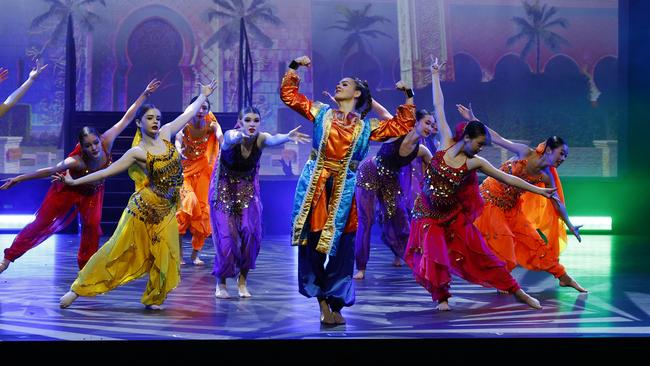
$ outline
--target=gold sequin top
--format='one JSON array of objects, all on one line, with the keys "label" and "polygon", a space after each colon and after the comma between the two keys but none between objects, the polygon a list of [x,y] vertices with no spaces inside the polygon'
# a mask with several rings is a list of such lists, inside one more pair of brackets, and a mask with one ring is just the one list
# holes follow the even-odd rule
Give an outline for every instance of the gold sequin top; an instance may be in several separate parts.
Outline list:
[{"label": "gold sequin top", "polygon": [[202,137],[195,139],[191,138],[190,125],[187,125],[183,130],[182,147],[183,145],[183,153],[188,160],[194,160],[204,156],[208,147],[208,141],[212,130],[208,125],[205,135]]},{"label": "gold sequin top", "polygon": [[[515,207],[524,191],[516,187],[502,183],[491,177],[487,177],[480,186],[480,191],[481,195],[486,202],[507,211]],[[521,160],[507,161],[500,167],[500,170],[508,174],[516,176],[534,185],[541,183],[543,178],[542,174],[534,175],[527,174],[527,166],[528,162],[525,158]]]},{"label": "gold sequin top", "polygon": [[451,218],[463,208],[456,194],[464,181],[470,172],[467,167],[466,162],[459,168],[455,168],[447,165],[444,159],[444,155],[447,150],[443,150],[436,153],[427,167],[424,176],[422,194],[419,194],[414,204],[413,213],[414,218],[430,217],[439,220],[444,221]]},{"label": "gold sequin top", "polygon": [[167,146],[167,151],[157,155],[147,152],[147,160],[146,164],[148,172],[148,182],[146,186],[132,195],[127,206],[127,210],[137,218],[142,221],[155,224],[160,223],[171,211],[175,212],[179,197],[179,192],[183,182],[182,169],[180,157],[173,144],[166,140],[163,140]]}]

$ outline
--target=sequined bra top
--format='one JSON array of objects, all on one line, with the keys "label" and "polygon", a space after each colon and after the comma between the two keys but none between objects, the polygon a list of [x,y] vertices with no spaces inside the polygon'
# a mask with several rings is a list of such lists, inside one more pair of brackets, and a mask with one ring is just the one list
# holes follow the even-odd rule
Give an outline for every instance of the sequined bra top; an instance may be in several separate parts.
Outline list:
[{"label": "sequined bra top", "polygon": [[[526,191],[513,186],[504,184],[488,176],[480,186],[480,191],[481,195],[485,201],[498,207],[504,210],[509,210],[515,207],[520,197]],[[539,174],[534,176],[527,173],[527,167],[528,161],[525,159],[514,161],[510,160],[501,165],[500,170],[504,172],[518,177],[534,185],[542,182],[543,175]]]},{"label": "sequined bra top", "polygon": [[252,148],[248,157],[244,158],[242,154],[241,143],[236,144],[227,150],[222,150],[220,159],[221,165],[221,174],[240,176],[246,176],[254,174],[258,165],[262,152],[262,151],[257,145],[258,134],[252,144]]},{"label": "sequined bra top", "polygon": [[184,150],[183,152],[185,156],[188,160],[195,160],[205,155],[208,146],[208,142],[210,135],[209,131],[206,135],[195,140],[191,136],[190,127],[188,124],[183,130],[183,137],[182,141]]},{"label": "sequined bra top", "polygon": [[179,198],[179,192],[183,182],[182,169],[180,156],[173,144],[166,140],[163,140],[167,147],[167,151],[161,154],[152,154],[147,151],[147,160],[146,164],[148,172],[148,183],[146,187],[134,193],[128,203],[127,210],[132,214],[142,221],[149,223],[160,223],[170,212],[174,211]]},{"label": "sequined bra top", "polygon": [[422,194],[418,195],[414,204],[413,214],[415,218],[430,217],[437,219],[447,219],[462,209],[461,205],[456,195],[460,187],[470,172],[467,167],[466,162],[459,168],[453,168],[445,163],[444,156],[447,150],[435,152],[424,174],[423,187]]},{"label": "sequined bra top", "polygon": [[403,167],[410,164],[417,156],[419,145],[418,141],[414,150],[406,156],[401,156],[399,152],[400,147],[406,136],[404,135],[391,142],[383,143],[376,156],[377,164],[390,171],[397,172]]}]

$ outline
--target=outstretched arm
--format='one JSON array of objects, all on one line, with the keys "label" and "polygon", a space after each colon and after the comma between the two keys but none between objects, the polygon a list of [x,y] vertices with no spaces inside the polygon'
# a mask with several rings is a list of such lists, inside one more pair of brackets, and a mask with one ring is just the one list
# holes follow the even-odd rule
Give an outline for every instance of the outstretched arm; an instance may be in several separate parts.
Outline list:
[{"label": "outstretched arm", "polygon": [[146,161],[146,154],[142,148],[137,146],[128,150],[121,158],[104,169],[92,173],[74,180],[69,174],[58,174],[52,177],[55,179],[61,180],[68,185],[75,186],[99,181],[126,171],[130,166],[140,161]]},{"label": "outstretched arm", "polygon": [[[533,151],[530,147],[524,144],[518,143],[513,142],[503,137],[498,133],[490,128],[486,126],[490,133],[493,143],[497,145],[518,155],[519,159],[524,158],[529,155]],[[470,103],[468,108],[460,104],[456,105],[458,111],[464,119],[468,121],[472,121],[474,120],[479,121],[474,114]]]},{"label": "outstretched arm", "polygon": [[434,110],[435,118],[438,124],[438,128],[441,142],[441,148],[446,149],[454,143],[452,132],[446,119],[444,108],[444,98],[441,87],[440,80],[440,72],[445,63],[439,65],[437,57],[435,58],[431,66],[432,78],[432,90]]},{"label": "outstretched arm", "polygon": [[279,145],[285,143],[289,141],[293,141],[296,143],[305,143],[310,141],[309,136],[297,131],[302,126],[299,126],[285,134],[277,134],[273,135],[266,133],[261,133],[262,140],[261,145],[262,148],[266,147]]},{"label": "outstretched arm", "polygon": [[[567,227],[577,239],[579,243],[581,242],[581,238],[579,230],[583,225],[574,226],[570,220],[566,208],[565,204],[557,198],[551,201],[555,209],[559,214],[561,218]],[[554,180],[550,178],[550,174],[545,174],[544,184],[548,187],[556,188]],[[557,194],[553,195],[557,197]]]},{"label": "outstretched arm", "polygon": [[19,101],[24,95],[31,86],[36,79],[48,65],[41,65],[39,60],[37,60],[37,63],[30,73],[28,79],[16,90],[0,105],[0,118]]},{"label": "outstretched arm", "polygon": [[81,166],[81,162],[77,159],[73,157],[68,157],[62,161],[58,163],[54,166],[43,168],[33,172],[20,175],[12,178],[6,179],[0,188],[0,190],[6,190],[14,186],[19,183],[26,181],[42,178],[48,177],[54,174],[65,171],[65,170],[78,168]]},{"label": "outstretched arm", "polygon": [[506,184],[534,193],[542,195],[548,198],[552,198],[556,199],[552,194],[558,189],[554,188],[542,188],[531,184],[518,177],[506,173],[496,168],[485,159],[479,156],[471,157],[471,163],[468,162],[468,166],[473,169],[472,165],[487,175],[496,179]]},{"label": "outstretched arm", "polygon": [[194,117],[199,110],[201,106],[205,101],[213,92],[217,84],[217,80],[212,80],[210,84],[206,85],[201,84],[201,93],[195,101],[186,108],[184,112],[171,122],[166,124],[160,128],[160,137],[167,140],[170,140],[172,135],[176,134],[179,131]]},{"label": "outstretched arm", "polygon": [[143,92],[129,108],[122,118],[118,122],[105,132],[102,134],[102,138],[109,152],[112,148],[113,142],[119,134],[123,132],[126,127],[131,123],[137,111],[144,103],[147,98],[159,87],[161,82],[156,79],[152,79]]}]

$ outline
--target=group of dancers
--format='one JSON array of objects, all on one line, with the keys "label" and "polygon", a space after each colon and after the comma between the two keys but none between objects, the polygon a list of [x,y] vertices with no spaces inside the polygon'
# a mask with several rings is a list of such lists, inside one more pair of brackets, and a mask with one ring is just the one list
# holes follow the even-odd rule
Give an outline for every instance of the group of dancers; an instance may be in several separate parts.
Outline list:
[{"label": "group of dancers", "polygon": [[[298,68],[312,66],[306,55],[293,60],[281,81],[280,98],[286,105],[313,123],[313,138],[295,129],[274,135],[260,131],[261,114],[253,105],[240,110],[235,128],[223,132],[207,101],[217,82],[201,85],[200,93],[178,118],[162,126],[160,109],[144,102],[162,84],[154,78],[117,124],[101,134],[90,126],[79,131],[79,145],[59,164],[8,179],[0,187],[3,191],[23,181],[53,176],[53,182],[33,221],[16,236],[0,264],[0,274],[22,255],[70,223],[78,213],[82,228],[78,259],[79,272],[69,291],[59,299],[61,308],[69,307],[79,296],[97,296],[148,273],[149,279],[141,301],[148,309],[159,309],[168,295],[180,282],[183,236],[188,230],[192,234],[190,264],[205,265],[198,255],[210,235],[215,246],[213,274],[217,280],[215,296],[221,299],[230,298],[225,280],[236,278],[239,298],[252,297],[245,283],[260,251],[262,238],[259,163],[264,148],[290,142],[312,144],[311,154],[298,179],[292,211],[291,245],[298,246],[298,292],[318,301],[321,324],[332,326],[347,323],[341,311],[355,303],[354,280],[364,280],[370,252],[370,234],[377,205],[383,241],[393,251],[395,266],[404,261],[412,270],[416,281],[430,293],[439,310],[449,310],[451,274],[508,293],[535,309],[542,308],[538,300],[525,293],[509,272],[518,265],[531,270],[550,272],[561,284],[586,292],[559,263],[559,256],[567,241],[565,226],[580,240],[579,228],[569,221],[556,168],[568,157],[568,145],[555,135],[533,148],[510,141],[480,122],[469,107],[455,106],[466,121],[458,124],[454,134],[447,121],[440,81],[441,66],[436,58],[431,66],[434,110],[415,110],[413,91],[402,81],[395,85],[407,97],[394,116],[372,97],[367,82],[348,76],[337,83],[330,105],[309,99],[299,92]],[[127,170],[136,187],[110,239],[99,248],[101,213],[105,179]],[[114,140],[134,119],[137,127],[132,147],[113,163],[110,157]],[[490,142],[517,154],[498,169],[477,154]],[[31,71],[29,80],[7,99],[0,114],[11,108],[46,67],[39,64]],[[376,156],[366,158],[371,140],[383,143]],[[488,176],[480,185],[477,174],[479,170]],[[6,78],[6,70],[0,69],[0,83]],[[367,117],[372,109],[380,118]],[[424,143],[435,136],[437,144]]]}]

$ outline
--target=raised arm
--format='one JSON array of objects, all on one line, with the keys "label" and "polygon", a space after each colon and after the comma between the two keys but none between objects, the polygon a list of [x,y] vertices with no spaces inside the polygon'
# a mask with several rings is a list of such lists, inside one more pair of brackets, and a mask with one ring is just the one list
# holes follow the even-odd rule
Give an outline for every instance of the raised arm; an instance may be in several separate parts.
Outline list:
[{"label": "raised arm", "polygon": [[548,198],[554,198],[553,194],[558,188],[543,188],[533,185],[518,177],[508,174],[507,174],[491,165],[487,160],[479,156],[475,156],[468,160],[468,166],[470,169],[475,168],[480,169],[483,173],[504,183],[530,192],[542,195]]},{"label": "raised arm", "polygon": [[431,66],[432,78],[432,90],[434,110],[435,118],[438,124],[438,128],[441,144],[440,148],[445,149],[454,144],[452,131],[446,119],[444,108],[444,98],[441,87],[440,80],[440,72],[445,63],[439,65],[437,57],[435,58]]},{"label": "raised arm", "polygon": [[385,120],[393,118],[393,115],[382,105],[373,98],[372,101],[372,110],[378,115],[381,120]]},{"label": "raised arm", "polygon": [[427,165],[429,164],[432,158],[432,154],[430,150],[425,146],[421,143],[418,150],[417,157],[421,158],[423,162]]},{"label": "raised arm", "polygon": [[142,148],[137,146],[128,150],[121,158],[104,169],[92,173],[74,180],[69,174],[62,175],[62,174],[56,175],[52,178],[61,180],[68,185],[75,186],[99,181],[126,171],[131,165],[135,164],[139,161],[144,163],[146,160],[146,154]]},{"label": "raised arm", "polygon": [[117,136],[124,131],[124,130],[132,121],[137,111],[151,94],[159,87],[161,82],[154,78],[147,86],[143,92],[129,108],[122,118],[118,122],[105,132],[102,135],[102,139],[107,147],[108,151],[111,151],[113,143]]},{"label": "raised arm", "polygon": [[379,121],[373,128],[371,132],[370,139],[376,141],[382,141],[391,137],[395,137],[407,134],[412,129],[415,124],[415,106],[413,103],[413,95],[412,91],[403,81],[399,81],[396,85],[396,89],[400,90],[406,93],[407,97],[405,103],[398,107],[396,116],[392,116],[391,118]]},{"label": "raised arm", "polygon": [[303,116],[304,117],[313,122],[320,108],[321,103],[316,103],[310,100],[303,94],[299,93],[299,88],[300,78],[294,68],[301,66],[309,67],[311,64],[311,60],[306,56],[302,56],[292,61],[282,80],[280,90],[280,98],[287,106]]},{"label": "raised arm", "polygon": [[[518,143],[513,142],[503,137],[492,129],[486,126],[490,133],[493,143],[497,145],[518,155],[519,159],[524,158],[529,155],[533,151],[530,147],[524,144]],[[479,121],[474,114],[470,103],[468,108],[460,104],[456,105],[458,111],[465,120],[469,121],[475,120]]]},{"label": "raised arm", "polygon": [[310,141],[309,136],[297,131],[302,126],[299,126],[285,134],[278,134],[272,135],[268,133],[261,133],[262,140],[261,145],[262,148],[266,147],[279,145],[287,142],[292,141],[296,143],[305,143]]},{"label": "raised arm", "polygon": [[[37,64],[31,71],[27,80],[5,100],[0,106],[0,118],[19,101],[24,95],[31,86],[36,79],[48,65],[41,65],[39,60],[37,60]],[[5,75],[6,78],[6,72]]]},{"label": "raised arm", "polygon": [[199,110],[201,106],[205,101],[213,92],[217,84],[217,80],[212,80],[210,84],[206,85],[201,84],[201,93],[195,101],[186,108],[184,112],[171,122],[164,125],[160,128],[160,137],[169,141],[172,135],[176,134],[179,131],[194,117]]},{"label": "raised arm", "polygon": [[54,166],[43,168],[30,173],[23,174],[12,178],[6,179],[0,188],[0,190],[6,190],[14,186],[19,183],[26,181],[31,180],[48,177],[54,174],[70,169],[80,168],[82,164],[78,158],[71,157],[67,157],[62,161],[58,163]]}]

